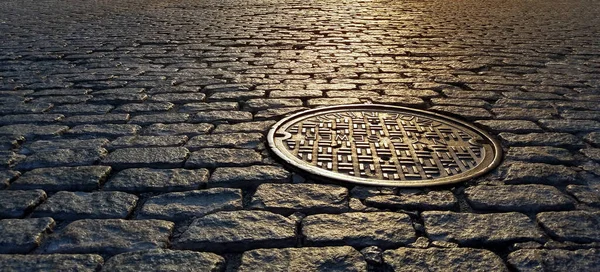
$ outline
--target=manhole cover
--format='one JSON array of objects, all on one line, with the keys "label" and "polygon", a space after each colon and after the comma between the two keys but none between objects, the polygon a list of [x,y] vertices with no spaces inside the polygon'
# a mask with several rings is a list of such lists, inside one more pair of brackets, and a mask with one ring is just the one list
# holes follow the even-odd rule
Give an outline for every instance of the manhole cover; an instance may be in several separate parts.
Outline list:
[{"label": "manhole cover", "polygon": [[456,119],[425,111],[393,106],[370,104],[327,107],[309,110],[295,114],[280,121],[273,126],[268,135],[269,145],[276,155],[293,167],[306,172],[315,178],[332,179],[337,181],[380,186],[424,186],[439,185],[459,182],[481,175],[497,166],[500,162],[501,154],[500,144],[485,132],[471,125]]}]

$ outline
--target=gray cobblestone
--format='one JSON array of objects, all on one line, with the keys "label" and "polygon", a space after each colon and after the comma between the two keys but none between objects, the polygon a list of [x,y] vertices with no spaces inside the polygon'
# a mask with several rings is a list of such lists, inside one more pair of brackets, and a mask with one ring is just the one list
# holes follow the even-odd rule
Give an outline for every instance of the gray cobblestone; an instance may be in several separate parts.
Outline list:
[{"label": "gray cobblestone", "polygon": [[542,235],[531,220],[523,214],[516,213],[477,214],[448,212],[440,211],[425,211],[422,215],[425,225],[425,230],[429,239],[436,240],[455,242],[465,246],[476,245],[489,245],[524,241],[541,240]]},{"label": "gray cobblestone", "polygon": [[98,149],[103,147],[110,142],[105,138],[95,138],[93,139],[61,139],[43,140],[35,141],[25,145],[21,152],[27,151],[26,152],[36,153],[41,151],[45,151],[61,149]]},{"label": "gray cobblestone", "polygon": [[566,133],[535,133],[523,134],[503,133],[498,134],[502,140],[506,142],[510,146],[543,146],[566,147],[570,148],[573,147],[583,147],[584,143],[580,139],[574,135]]},{"label": "gray cobblestone", "polygon": [[235,124],[222,124],[218,125],[214,131],[214,133],[220,134],[227,133],[243,133],[258,132],[263,133],[269,130],[272,125],[275,124],[275,121],[258,121],[254,122],[247,122]]},{"label": "gray cobblestone", "polygon": [[568,185],[567,188],[567,192],[572,195],[580,202],[595,207],[600,207],[600,189],[598,185],[583,186],[579,185]]},{"label": "gray cobblestone", "polygon": [[[537,220],[550,236],[561,241],[571,241],[581,243],[600,242],[600,231],[597,227],[600,222],[600,212],[572,211],[565,211],[563,212],[545,212],[537,215]],[[577,222],[577,224],[573,224],[573,222]]]},{"label": "gray cobblestone", "polygon": [[474,209],[505,211],[532,212],[536,212],[552,210],[565,210],[574,208],[575,203],[554,187],[543,185],[504,185],[502,186],[478,186],[467,188],[465,194],[468,201]]},{"label": "gray cobblestone", "polygon": [[147,135],[161,136],[180,135],[185,135],[190,136],[207,134],[211,130],[215,127],[213,125],[204,123],[200,124],[190,124],[186,123],[172,124],[167,124],[157,123],[159,124],[154,124],[146,128],[145,129],[142,134]]},{"label": "gray cobblestone", "polygon": [[191,153],[189,158],[185,164],[185,168],[209,168],[233,166],[245,166],[253,164],[259,164],[262,160],[262,156],[254,150],[248,149],[215,148],[204,148]]},{"label": "gray cobblestone", "polygon": [[523,133],[540,132],[543,130],[533,122],[524,120],[481,120],[474,123],[481,125],[490,131],[497,133],[503,132],[518,133]]},{"label": "gray cobblestone", "polygon": [[594,271],[600,264],[600,252],[596,249],[584,249],[572,251],[557,249],[552,250],[538,249],[523,249],[511,253],[508,257],[508,263],[515,267],[516,271],[522,272],[545,271]]},{"label": "gray cobblestone", "polygon": [[279,184],[268,183],[259,185],[250,203],[250,207],[256,209],[262,209],[282,214],[290,214],[296,212],[300,212],[305,214],[326,213],[340,213],[348,210],[348,190],[342,187],[330,185],[306,184]]},{"label": "gray cobblestone", "polygon": [[172,222],[160,220],[138,220],[130,221],[119,219],[86,219],[72,222],[63,229],[55,233],[46,241],[40,246],[40,253],[66,253],[70,254],[87,253],[93,253],[111,255],[127,252],[166,247],[170,236],[174,226]]},{"label": "gray cobblestone", "polygon": [[97,149],[83,149],[79,150],[67,149],[60,149],[45,151],[41,151],[29,156],[16,165],[14,169],[21,170],[29,170],[37,168],[59,167],[64,166],[84,166],[93,164],[101,159],[108,152],[104,149],[101,148]]},{"label": "gray cobblestone", "polygon": [[553,185],[562,185],[566,183],[571,183],[577,181],[577,172],[576,172],[568,167],[561,165],[554,165],[539,163],[528,163],[514,162],[509,168],[504,182],[508,184],[522,184],[533,183]]},{"label": "gray cobblestone", "polygon": [[77,167],[64,167],[42,168],[34,169],[25,173],[11,185],[11,189],[24,190],[40,189],[51,192],[60,191],[89,191],[96,190],[99,186],[107,177],[111,170],[109,166],[79,166]]},{"label": "gray cobblestone", "polygon": [[285,183],[291,181],[291,173],[281,167],[266,165],[252,165],[254,166],[242,167],[222,167],[216,168],[208,182],[208,187],[250,187],[257,186],[263,183]]},{"label": "gray cobblestone", "polygon": [[310,215],[303,219],[302,224],[302,233],[305,237],[306,242],[310,245],[348,245],[356,247],[377,246],[383,248],[389,248],[409,244],[415,241],[416,237],[411,221],[408,215],[400,213],[384,212],[375,212],[373,213],[345,213],[337,215],[326,214]]},{"label": "gray cobblestone", "polygon": [[466,248],[451,248],[447,249],[433,248],[425,249],[403,248],[385,251],[383,256],[385,263],[389,265],[393,271],[443,271],[447,270],[456,271],[509,271],[504,264],[501,258],[492,252],[487,250]]},{"label": "gray cobblestone", "polygon": [[214,189],[170,193],[152,197],[146,201],[138,215],[138,218],[145,219],[161,219],[173,221],[177,221],[186,220],[190,218],[204,216],[207,214],[222,211],[238,210],[242,208],[242,197],[241,190],[237,189],[219,188],[212,188]]},{"label": "gray cobblestone", "polygon": [[575,159],[568,150],[561,148],[541,146],[539,147],[513,147],[509,148],[506,158],[510,160],[514,160],[538,163],[571,163],[575,162]]},{"label": "gray cobblestone", "polygon": [[55,223],[52,218],[36,218],[34,219],[4,219],[0,220],[0,233],[4,234],[0,238],[0,254],[26,254],[39,246],[44,234],[52,229]]},{"label": "gray cobblestone", "polygon": [[260,270],[271,271],[278,271],[301,272],[305,271],[324,272],[360,272],[367,271],[367,265],[362,255],[352,247],[346,246],[341,247],[313,247],[295,248],[273,249],[258,249],[245,252],[242,256],[241,263],[238,271],[243,272],[248,272]]},{"label": "gray cobblestone", "polygon": [[239,148],[257,149],[260,146],[264,139],[263,134],[257,133],[228,133],[226,134],[216,134],[195,136],[188,141],[185,147],[192,151],[197,150],[201,148],[216,147]]},{"label": "gray cobblestone", "polygon": [[222,271],[225,267],[225,259],[215,254],[211,253],[176,250],[156,249],[124,253],[114,256],[106,261],[102,268],[105,271],[125,272],[146,271]]},{"label": "gray cobblestone", "polygon": [[47,196],[45,192],[41,190],[27,190],[29,191],[21,190],[2,190],[0,193],[0,218],[18,218],[22,217],[36,206],[46,199]]},{"label": "gray cobblestone", "polygon": [[215,252],[230,251],[234,251],[238,252],[256,248],[265,248],[293,246],[296,240],[295,233],[295,223],[291,220],[279,215],[264,211],[231,211],[227,212],[220,212],[196,219],[182,235],[175,241],[173,246],[178,249],[185,249],[211,251]]},{"label": "gray cobblestone", "polygon": [[14,125],[9,125],[0,127],[0,135],[17,135],[22,136],[29,140],[36,138],[45,137],[50,137],[57,136],[63,133],[70,128],[66,126],[54,125],[44,125],[20,124],[16,124]]},{"label": "gray cobblestone", "polygon": [[5,188],[9,186],[9,185],[12,181],[20,176],[20,173],[16,171],[13,171],[7,170],[5,171],[0,171],[0,190]]},{"label": "gray cobblestone", "polygon": [[49,255],[0,255],[0,266],[7,271],[49,271],[53,270],[60,271],[70,271],[93,272],[98,270],[101,266],[103,262],[103,258],[98,255],[93,255],[75,254],[71,255],[67,254],[53,254]]},{"label": "gray cobblestone", "polygon": [[432,191],[425,194],[411,194],[389,195],[378,195],[365,198],[365,204],[379,208],[397,209],[418,210],[449,210],[455,207],[458,203],[455,197],[451,192],[443,191]]},{"label": "gray cobblestone", "polygon": [[110,150],[122,148],[131,148],[154,147],[165,147],[180,146],[186,143],[188,137],[184,135],[177,136],[126,136],[120,137],[111,142],[106,148]]},{"label": "gray cobblestone", "polygon": [[181,147],[151,147],[147,148],[130,148],[118,149],[112,152],[101,163],[109,165],[117,169],[146,167],[165,168],[182,167],[184,162],[189,155],[189,151],[185,148]]},{"label": "gray cobblestone", "polygon": [[109,124],[89,125],[79,125],[72,128],[68,131],[69,134],[74,135],[92,135],[96,137],[103,137],[114,138],[122,136],[134,135],[142,128],[138,125],[124,124]]},{"label": "gray cobblestone", "polygon": [[206,186],[209,174],[208,170],[204,169],[191,170],[181,169],[161,169],[139,168],[131,168],[120,171],[109,180],[104,186],[104,190],[115,190],[135,193],[150,192],[160,192],[183,191],[200,189]]},{"label": "gray cobblestone", "polygon": [[138,200],[137,196],[121,192],[93,192],[89,193],[83,192],[73,192],[61,191],[51,196],[43,203],[35,209],[32,215],[34,217],[51,217],[58,220],[96,219],[121,218],[126,218],[133,210]]}]

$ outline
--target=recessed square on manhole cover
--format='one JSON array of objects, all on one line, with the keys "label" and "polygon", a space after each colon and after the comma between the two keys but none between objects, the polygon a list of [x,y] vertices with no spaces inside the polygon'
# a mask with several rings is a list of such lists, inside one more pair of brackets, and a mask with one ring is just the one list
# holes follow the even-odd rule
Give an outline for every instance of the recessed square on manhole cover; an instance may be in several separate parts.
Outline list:
[{"label": "recessed square on manhole cover", "polygon": [[372,104],[346,105],[313,109],[297,113],[281,120],[272,127],[268,135],[269,146],[274,153],[290,166],[316,178],[367,185],[410,187],[429,186],[455,183],[479,176],[495,168],[501,162],[501,149],[499,143],[484,131],[468,123],[446,116],[430,112],[403,107]]}]

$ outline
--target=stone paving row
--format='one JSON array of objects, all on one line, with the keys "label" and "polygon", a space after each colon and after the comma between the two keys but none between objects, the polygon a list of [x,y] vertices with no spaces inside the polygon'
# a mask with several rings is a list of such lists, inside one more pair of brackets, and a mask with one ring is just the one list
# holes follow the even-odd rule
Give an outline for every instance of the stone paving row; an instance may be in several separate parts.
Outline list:
[{"label": "stone paving row", "polygon": [[[600,7],[593,1],[442,0],[416,1],[179,0],[173,1],[144,0],[60,1],[7,0],[0,2],[0,242],[0,271],[553,271],[598,271],[600,267],[600,39]],[[308,179],[281,166],[266,149],[265,133],[278,120],[291,113],[315,107],[356,103],[378,103],[425,109],[452,115],[488,130],[500,140],[506,155],[501,166],[488,175],[452,186],[406,189],[327,184]]]}]

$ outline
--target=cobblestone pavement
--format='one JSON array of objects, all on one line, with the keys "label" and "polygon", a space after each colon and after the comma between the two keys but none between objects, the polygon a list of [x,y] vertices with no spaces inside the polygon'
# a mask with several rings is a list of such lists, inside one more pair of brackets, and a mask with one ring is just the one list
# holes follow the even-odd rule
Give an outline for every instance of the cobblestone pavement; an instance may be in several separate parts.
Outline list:
[{"label": "cobblestone pavement", "polygon": [[[562,0],[363,1],[313,0],[190,1],[128,0],[2,0],[0,8],[0,271],[144,271],[155,270],[195,271],[598,271],[600,264],[600,7],[596,1]],[[448,113],[488,129],[501,140],[506,155],[503,164],[492,174],[453,186],[409,190],[323,184],[308,180],[281,167],[265,149],[265,132],[277,120],[290,113],[317,106],[371,101]]]}]

